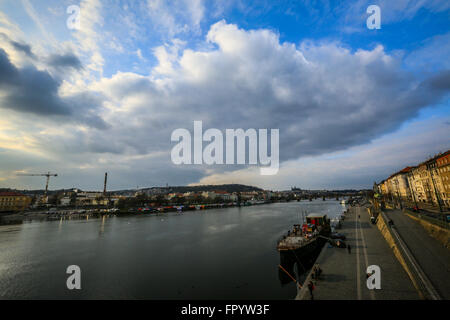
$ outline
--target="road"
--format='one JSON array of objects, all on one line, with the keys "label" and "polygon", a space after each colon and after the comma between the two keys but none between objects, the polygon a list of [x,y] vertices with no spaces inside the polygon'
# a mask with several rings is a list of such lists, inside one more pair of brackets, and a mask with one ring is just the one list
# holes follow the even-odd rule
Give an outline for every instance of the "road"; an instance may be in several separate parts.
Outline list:
[{"label": "road", "polygon": [[394,224],[399,234],[436,290],[443,299],[450,299],[450,250],[446,249],[440,242],[430,236],[424,228],[416,221],[410,218],[399,210],[386,210],[386,215],[395,222]]}]

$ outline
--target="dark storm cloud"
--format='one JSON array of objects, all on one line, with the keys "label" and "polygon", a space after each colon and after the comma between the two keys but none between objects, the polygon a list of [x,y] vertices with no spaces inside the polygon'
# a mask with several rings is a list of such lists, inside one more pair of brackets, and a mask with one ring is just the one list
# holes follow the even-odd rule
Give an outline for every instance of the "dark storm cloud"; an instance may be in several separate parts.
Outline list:
[{"label": "dark storm cloud", "polygon": [[9,38],[6,34],[2,33],[0,33],[0,37],[4,39],[8,42],[13,46],[15,50],[19,51],[25,54],[29,57],[34,59],[36,57],[32,51],[31,46],[25,43],[21,43],[13,40]]},{"label": "dark storm cloud", "polygon": [[8,57],[6,53],[3,49],[0,48],[0,85],[8,83],[8,81],[13,80],[15,80],[18,76],[18,71],[15,67],[15,66],[11,64]]},{"label": "dark storm cloud", "polygon": [[76,94],[63,98],[59,96],[58,91],[61,81],[53,77],[50,73],[36,69],[33,65],[22,68],[18,68],[11,63],[7,54],[4,50],[0,48],[0,92],[2,92],[0,99],[0,108],[13,110],[17,112],[34,114],[47,117],[52,116],[59,117],[60,120],[82,123],[94,128],[103,129],[108,127],[104,120],[98,115],[98,110],[102,100],[101,97],[90,92]]},{"label": "dark storm cloud", "polygon": [[52,54],[48,59],[48,65],[58,68],[72,68],[78,70],[82,68],[82,66],[81,62],[78,58],[78,57],[70,53],[65,53],[67,54]]},{"label": "dark storm cloud", "polygon": [[16,50],[24,52],[26,55],[32,58],[35,58],[35,55],[32,53],[31,46],[30,46],[26,44],[22,44],[11,40],[10,42]]},{"label": "dark storm cloud", "polygon": [[440,72],[436,75],[429,78],[425,81],[423,82],[423,86],[427,87],[431,89],[446,92],[450,91],[450,70],[445,70]]},{"label": "dark storm cloud", "polygon": [[67,115],[71,114],[70,108],[59,98],[58,93],[59,82],[52,78],[50,74],[44,71],[37,70],[36,68],[31,66],[21,69],[16,68],[9,60],[8,56],[4,50],[0,49],[0,78],[0,90],[3,91],[3,95],[0,99],[0,107],[14,110],[20,112],[32,113],[39,115]]}]

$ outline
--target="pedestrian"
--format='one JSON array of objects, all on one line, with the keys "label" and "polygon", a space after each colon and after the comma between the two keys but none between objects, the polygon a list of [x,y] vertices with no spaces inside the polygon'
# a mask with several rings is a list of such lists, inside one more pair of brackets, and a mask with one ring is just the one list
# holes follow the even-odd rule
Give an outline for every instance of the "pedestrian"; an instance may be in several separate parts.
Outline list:
[{"label": "pedestrian", "polygon": [[348,253],[351,254],[351,248],[350,244],[348,244],[347,249],[348,249]]},{"label": "pedestrian", "polygon": [[308,284],[308,288],[310,293],[311,300],[314,300],[313,291],[315,288],[315,287],[312,281],[311,280]]},{"label": "pedestrian", "polygon": [[360,215],[358,215],[358,219],[360,219]]}]

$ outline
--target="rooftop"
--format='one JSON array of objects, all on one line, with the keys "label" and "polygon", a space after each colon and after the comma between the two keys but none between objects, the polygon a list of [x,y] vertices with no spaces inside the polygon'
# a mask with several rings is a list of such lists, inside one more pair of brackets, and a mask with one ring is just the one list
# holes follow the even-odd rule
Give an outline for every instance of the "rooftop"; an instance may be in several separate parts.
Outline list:
[{"label": "rooftop", "polygon": [[326,216],[326,214],[316,213],[311,213],[307,215],[307,218],[322,218]]},{"label": "rooftop", "polygon": [[0,196],[25,196],[25,195],[15,192],[0,192]]}]

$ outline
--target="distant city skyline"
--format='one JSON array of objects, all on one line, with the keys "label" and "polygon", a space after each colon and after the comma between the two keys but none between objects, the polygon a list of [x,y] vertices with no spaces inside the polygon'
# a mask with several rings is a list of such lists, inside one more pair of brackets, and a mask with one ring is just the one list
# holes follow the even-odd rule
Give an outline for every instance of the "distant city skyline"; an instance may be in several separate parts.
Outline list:
[{"label": "distant city skyline", "polygon": [[[441,0],[378,1],[381,11],[381,29],[368,29],[366,24],[369,1],[318,2],[264,1],[249,5],[238,1],[117,1],[105,3],[97,0],[69,1],[21,1],[0,2],[0,188],[44,189],[45,177],[25,177],[17,174],[54,172],[59,175],[50,181],[50,190],[76,187],[85,190],[103,190],[103,173],[108,172],[108,190],[172,185],[217,184],[235,183],[276,190],[285,190],[295,186],[304,189],[366,189],[404,167],[415,165],[438,153],[449,149],[450,123],[450,26],[448,22],[450,2]],[[259,167],[239,165],[174,165],[171,160],[171,132],[178,128],[191,128],[193,121],[202,121],[206,128],[228,129],[279,128],[280,168],[275,176],[260,176]],[[67,10],[72,4],[79,7],[79,30],[71,28],[71,15]]]}]

